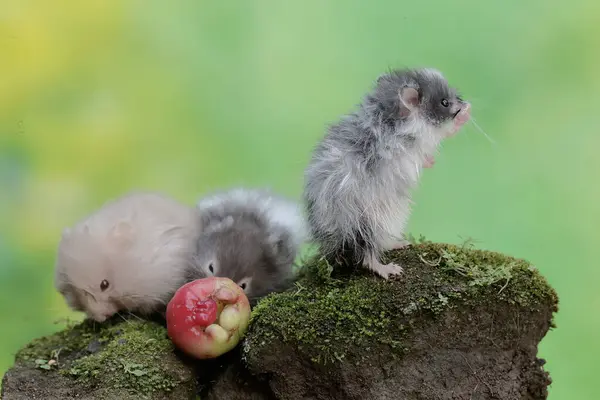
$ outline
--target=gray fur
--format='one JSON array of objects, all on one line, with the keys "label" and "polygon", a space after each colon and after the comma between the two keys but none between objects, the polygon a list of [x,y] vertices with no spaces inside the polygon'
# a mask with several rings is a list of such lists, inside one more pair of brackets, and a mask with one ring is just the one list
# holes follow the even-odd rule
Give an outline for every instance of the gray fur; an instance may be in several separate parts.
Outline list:
[{"label": "gray fur", "polygon": [[265,190],[237,188],[207,196],[198,203],[201,222],[201,233],[197,241],[195,254],[193,260],[194,267],[191,271],[192,277],[216,275],[229,278],[244,288],[247,296],[252,301],[264,296],[268,293],[284,289],[292,277],[292,266],[300,246],[306,238],[305,223],[300,206]]},{"label": "gray fur", "polygon": [[[434,155],[441,140],[455,129],[453,120],[466,105],[438,71],[432,69],[395,70],[378,78],[375,88],[363,100],[358,109],[330,127],[325,137],[315,148],[312,159],[305,172],[304,198],[307,208],[309,229],[313,240],[319,244],[322,253],[330,259],[348,255],[353,263],[361,263],[384,277],[402,272],[402,267],[394,264],[382,265],[379,261],[382,251],[405,246],[404,230],[410,211],[410,191],[417,185],[421,170],[427,158]],[[406,101],[407,88],[415,89],[418,94],[418,103],[412,105]],[[448,108],[442,104],[442,99],[448,99]]]}]

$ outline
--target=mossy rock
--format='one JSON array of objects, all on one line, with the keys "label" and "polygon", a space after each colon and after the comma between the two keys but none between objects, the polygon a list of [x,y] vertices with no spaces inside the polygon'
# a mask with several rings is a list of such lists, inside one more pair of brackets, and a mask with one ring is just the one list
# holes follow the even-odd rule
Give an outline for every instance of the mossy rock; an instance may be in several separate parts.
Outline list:
[{"label": "mossy rock", "polygon": [[252,373],[266,377],[274,393],[285,393],[284,399],[422,399],[496,398],[501,399],[546,399],[550,377],[542,370],[543,361],[536,358],[538,344],[551,326],[558,302],[557,295],[535,268],[525,261],[488,251],[474,250],[469,246],[442,245],[424,242],[387,254],[387,260],[404,266],[404,274],[388,282],[356,267],[332,268],[324,260],[316,259],[306,264],[304,274],[293,291],[268,297],[254,309],[250,328],[243,346],[243,355]]},{"label": "mossy rock", "polygon": [[103,324],[98,324],[88,320],[52,335],[35,340],[19,351],[16,356],[16,366],[7,373],[3,382],[3,389],[6,399],[27,399],[32,398],[55,399],[84,398],[111,399],[174,399],[195,398],[196,388],[194,370],[178,357],[164,327],[154,322],[116,317]]},{"label": "mossy rock", "polygon": [[[300,278],[288,292],[267,296],[253,310],[250,328],[243,342],[233,351],[215,360],[190,362],[175,351],[162,325],[152,322],[112,320],[102,325],[87,322],[33,342],[18,353],[15,367],[5,375],[3,390],[6,400],[37,398],[124,399],[131,398],[168,399],[174,398],[243,399],[546,399],[550,379],[537,356],[537,345],[551,326],[558,302],[556,294],[534,267],[525,261],[486,251],[474,250],[467,246],[442,245],[424,242],[387,254],[387,258],[405,267],[402,275],[386,282],[362,269],[348,266],[332,266],[317,258],[305,263]],[[51,367],[39,360],[55,359],[59,362]]]}]

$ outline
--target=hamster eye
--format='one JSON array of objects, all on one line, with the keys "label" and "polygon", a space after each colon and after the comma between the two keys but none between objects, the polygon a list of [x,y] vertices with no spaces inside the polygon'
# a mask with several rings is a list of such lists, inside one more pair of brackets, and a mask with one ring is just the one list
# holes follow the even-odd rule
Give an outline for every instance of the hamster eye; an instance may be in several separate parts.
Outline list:
[{"label": "hamster eye", "polygon": [[252,277],[246,277],[238,281],[237,282],[238,286],[244,290],[244,292],[248,289],[252,280]]},{"label": "hamster eye", "polygon": [[107,280],[103,280],[100,285],[100,287],[101,291],[105,291],[109,286],[109,282]]},{"label": "hamster eye", "polygon": [[441,102],[442,106],[447,107],[449,106],[449,102],[448,100],[444,98],[444,99],[441,100]]},{"label": "hamster eye", "polygon": [[210,263],[208,268],[211,273],[214,273],[214,270],[213,265],[214,264]]}]

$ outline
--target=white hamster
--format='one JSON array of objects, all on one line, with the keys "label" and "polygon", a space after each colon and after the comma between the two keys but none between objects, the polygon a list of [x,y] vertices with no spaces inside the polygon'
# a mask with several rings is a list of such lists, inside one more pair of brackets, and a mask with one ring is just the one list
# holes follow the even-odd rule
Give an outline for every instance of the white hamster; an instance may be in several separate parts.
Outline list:
[{"label": "white hamster", "polygon": [[115,200],[107,202],[98,210],[64,231],[58,249],[55,270],[55,286],[72,309],[85,312],[92,319],[101,322],[122,310],[147,314],[163,310],[174,293],[184,282],[199,228],[196,208],[182,204],[173,199],[158,193],[140,192],[131,192]]}]

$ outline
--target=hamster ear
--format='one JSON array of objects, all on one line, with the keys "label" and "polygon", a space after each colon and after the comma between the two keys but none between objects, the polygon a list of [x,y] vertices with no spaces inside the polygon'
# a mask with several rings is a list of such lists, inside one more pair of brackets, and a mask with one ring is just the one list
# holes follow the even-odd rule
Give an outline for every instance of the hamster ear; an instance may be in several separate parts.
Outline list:
[{"label": "hamster ear", "polygon": [[204,230],[207,220],[204,214],[200,212],[200,210],[196,208],[195,210],[194,208],[193,219],[194,223],[196,227],[200,232]]},{"label": "hamster ear", "polygon": [[133,234],[134,234],[132,225],[124,221],[120,221],[113,227],[110,233],[111,239],[116,242],[117,245],[121,246],[125,246],[125,247],[130,245],[133,239]]},{"label": "hamster ear", "polygon": [[70,237],[71,235],[71,228],[67,227],[62,230],[62,234],[61,235],[63,239],[66,239]]},{"label": "hamster ear", "polygon": [[274,232],[268,235],[267,242],[270,247],[275,254],[281,254],[279,253],[290,251],[286,247],[286,243],[290,242],[290,235],[285,231],[278,232]]},{"label": "hamster ear", "polygon": [[210,222],[210,217],[207,213],[198,212],[195,217],[196,221],[197,226],[198,224],[199,230],[200,232],[204,232],[209,226]]},{"label": "hamster ear", "polygon": [[401,103],[400,110],[400,114],[402,117],[406,117],[416,110],[419,104],[419,93],[417,89],[412,87],[405,87],[400,90],[399,96]]},{"label": "hamster ear", "polygon": [[201,218],[201,232],[206,233],[213,233],[221,231],[226,229],[232,226],[235,222],[233,216],[227,216],[219,220],[213,220],[212,222],[210,216],[204,214]]},{"label": "hamster ear", "polygon": [[229,215],[228,215],[220,221],[215,225],[214,230],[217,231],[227,229],[234,225],[234,220],[233,216]]}]

